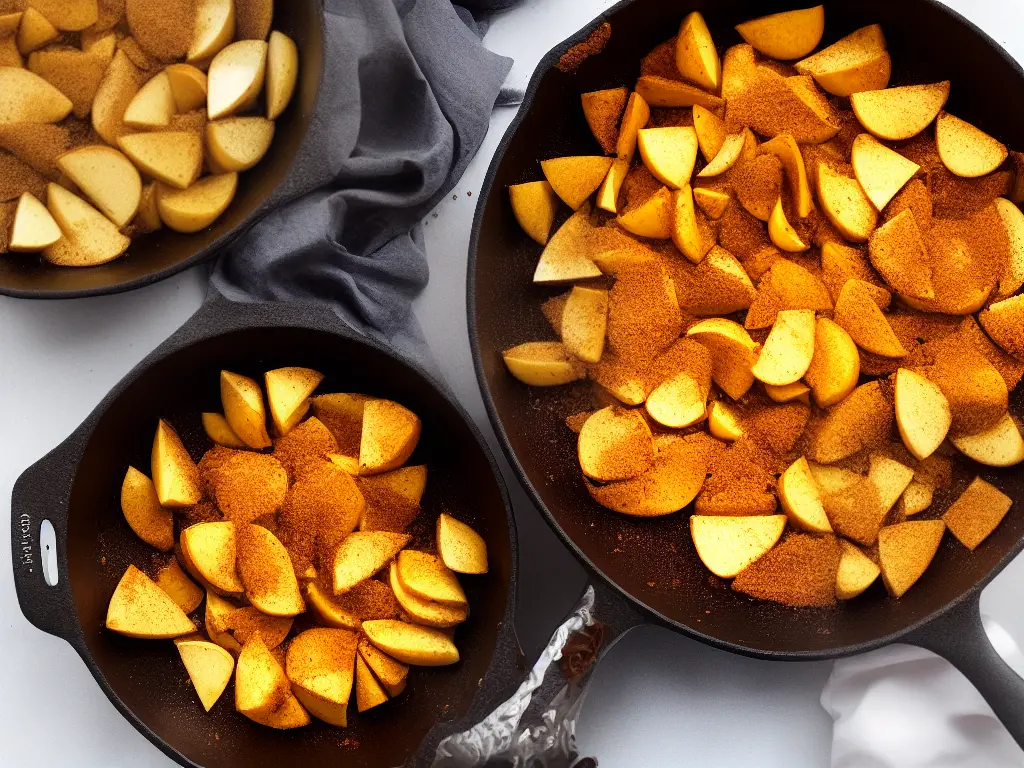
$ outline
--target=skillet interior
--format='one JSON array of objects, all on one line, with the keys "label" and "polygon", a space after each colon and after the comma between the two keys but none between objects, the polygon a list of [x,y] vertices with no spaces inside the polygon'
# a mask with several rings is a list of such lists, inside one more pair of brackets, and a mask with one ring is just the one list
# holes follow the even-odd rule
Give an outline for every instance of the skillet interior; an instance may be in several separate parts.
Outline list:
[{"label": "skillet interior", "polygon": [[[488,668],[502,630],[513,568],[507,510],[490,462],[460,414],[424,378],[379,351],[334,334],[296,328],[252,328],[212,337],[161,359],[130,383],[100,418],[86,445],[69,499],[67,572],[84,643],[97,670],[124,706],[167,744],[204,768],[326,765],[339,759],[352,766],[400,765],[413,755],[434,723],[454,720],[466,710]],[[360,715],[350,708],[350,728],[338,729],[319,724],[287,733],[254,725],[234,712],[232,683],[209,715],[203,713],[171,643],[128,640],[103,629],[107,602],[128,562],[144,564],[153,552],[132,534],[119,511],[120,484],[128,464],[147,469],[154,424],[162,416],[177,427],[194,458],[209,447],[199,420],[201,411],[220,410],[218,374],[222,367],[260,378],[265,370],[285,365],[313,366],[327,375],[320,391],[356,391],[396,399],[414,410],[423,420],[423,437],[411,461],[430,465],[423,515],[414,525],[415,547],[431,543],[437,513],[448,510],[470,523],[487,539],[491,565],[489,575],[463,578],[473,613],[455,636],[463,658],[456,666],[412,671],[407,691],[395,702]]]},{"label": "skillet interior", "polygon": [[238,191],[230,207],[212,226],[198,233],[186,235],[165,229],[134,239],[126,254],[109,264],[81,269],[53,267],[34,254],[8,254],[0,258],[0,293],[27,298],[72,298],[80,296],[113,293],[148,284],[170,276],[208,257],[251,224],[254,215],[286,178],[309,126],[313,114],[323,66],[323,21],[321,0],[292,0],[276,3],[273,26],[295,39],[300,52],[299,81],[292,102],[276,123],[275,137],[270,149],[259,165],[240,175]]},{"label": "skillet interior", "polygon": [[[534,287],[530,281],[541,249],[518,228],[507,200],[507,185],[543,178],[537,161],[551,157],[600,153],[578,106],[581,92],[635,84],[642,55],[674,34],[682,17],[691,10],[702,11],[721,50],[741,41],[733,26],[742,20],[795,7],[792,2],[693,0],[682,5],[649,0],[617,5],[608,15],[613,31],[607,48],[569,75],[552,67],[569,45],[586,37],[589,28],[557,48],[540,65],[518,119],[509,130],[491,168],[475,222],[469,289],[471,337],[486,405],[512,463],[542,511],[584,562],[645,608],[671,624],[710,643],[748,654],[818,658],[854,653],[884,644],[987,582],[1024,545],[1024,483],[1018,471],[980,471],[1015,500],[1015,508],[994,534],[973,554],[947,535],[934,564],[915,588],[899,601],[888,599],[878,583],[865,596],[833,611],[791,609],[737,595],[705,569],[694,552],[688,531],[689,511],[656,520],[635,520],[609,512],[592,501],[584,489],[575,456],[575,436],[563,425],[565,415],[593,407],[593,390],[588,383],[547,391],[526,388],[507,374],[499,352],[521,342],[553,338],[538,308],[544,299],[565,289]],[[973,122],[1015,148],[1024,147],[1024,104],[1016,97],[1024,88],[1024,71],[976,27],[931,0],[840,0],[827,3],[825,45],[870,22],[883,25],[894,62],[893,85],[952,79],[950,111]],[[970,478],[961,478],[958,487],[935,498],[938,509],[951,502]],[[1019,389],[1010,406],[1020,415],[1024,404]]]}]

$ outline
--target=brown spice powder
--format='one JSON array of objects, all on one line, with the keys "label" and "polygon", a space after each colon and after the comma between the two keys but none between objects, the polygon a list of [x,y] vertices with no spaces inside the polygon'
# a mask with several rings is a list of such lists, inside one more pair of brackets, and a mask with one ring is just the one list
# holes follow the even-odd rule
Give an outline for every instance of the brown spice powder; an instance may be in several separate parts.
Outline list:
[{"label": "brown spice powder", "polygon": [[810,420],[811,410],[810,406],[797,402],[782,404],[772,404],[764,403],[758,404],[744,413],[743,424],[754,440],[766,446],[777,454],[785,455],[792,451],[803,434]]},{"label": "brown spice powder", "polygon": [[676,53],[677,37],[673,37],[655,47],[641,60],[640,69],[640,76],[648,76],[661,77],[672,80],[682,80],[681,76],[676,63]]},{"label": "brown spice powder", "polygon": [[833,528],[837,533],[866,546],[872,546],[877,540],[878,534],[883,524],[885,515],[877,487],[873,481],[866,477],[839,492],[823,495],[822,502]]},{"label": "brown spice powder", "polygon": [[1024,363],[1008,354],[993,343],[979,325],[973,316],[966,316],[956,331],[963,342],[975,348],[993,365],[1003,378],[1009,391],[1013,391],[1024,376]]},{"label": "brown spice powder", "polygon": [[309,555],[309,548],[312,541],[321,560],[320,565],[326,565],[325,558],[333,562],[334,551],[341,540],[355,529],[365,508],[364,498],[352,477],[330,462],[322,462],[320,466],[309,470],[298,479],[288,492],[279,516],[283,534],[298,547],[297,551],[305,557]]},{"label": "brown spice powder", "polygon": [[0,151],[0,203],[4,203],[17,200],[23,192],[29,192],[45,204],[46,198],[46,181],[32,168],[10,153]]},{"label": "brown spice powder", "polygon": [[627,360],[636,361],[651,360],[681,334],[683,320],[675,294],[674,287],[665,270],[659,263],[651,266],[639,266],[621,271],[609,293],[609,306],[607,322],[607,339],[609,348]]},{"label": "brown spice powder", "polygon": [[225,629],[230,632],[242,646],[258,632],[269,649],[276,648],[284,642],[293,624],[293,618],[276,617],[263,614],[254,607],[249,606],[236,609],[228,613],[223,622]]},{"label": "brown spice powder", "polygon": [[357,484],[366,502],[359,530],[377,530],[404,533],[410,524],[419,516],[421,509],[419,505],[412,502],[407,498],[396,492],[383,480],[379,477],[358,478]]},{"label": "brown spice powder", "polygon": [[62,92],[73,103],[73,114],[79,118],[84,118],[90,113],[93,100],[107,67],[107,61],[102,56],[83,52],[73,48],[50,48],[30,54],[27,67]]},{"label": "brown spice powder", "polygon": [[96,32],[102,32],[112,29],[118,25],[124,17],[125,13],[125,0],[98,0],[98,17],[97,22],[93,25],[92,30]]},{"label": "brown spice powder", "polygon": [[72,133],[67,125],[6,124],[0,126],[0,148],[9,151],[49,180],[55,180],[61,175],[56,163],[57,157],[73,147]]},{"label": "brown spice powder", "polygon": [[980,478],[976,478],[965,491],[949,508],[943,517],[947,527],[965,547],[973,551],[996,529],[1009,510],[1013,503],[1012,499],[990,484]]},{"label": "brown spice powder", "polygon": [[274,457],[263,454],[248,452],[240,452],[226,460],[212,477],[212,495],[226,519],[239,524],[249,523],[261,517],[274,514],[284,502],[288,489],[288,476],[280,462]]},{"label": "brown spice powder", "polygon": [[762,600],[769,600],[796,607],[829,606],[835,603],[835,584],[842,550],[834,536],[819,537],[806,534],[789,534],[782,542],[738,575],[732,585],[734,590]]},{"label": "brown spice powder", "polygon": [[273,12],[273,0],[235,0],[236,18],[236,40],[266,40],[270,32]]},{"label": "brown spice powder", "polygon": [[10,232],[16,210],[17,204],[13,203],[0,203],[0,254],[7,253],[9,246],[9,240]]},{"label": "brown spice powder", "polygon": [[321,421],[315,417],[310,417],[295,427],[290,432],[274,441],[273,455],[283,466],[291,480],[296,480],[308,471],[319,467],[327,459],[328,455],[338,453],[339,447],[333,435]]},{"label": "brown spice powder", "polygon": [[[610,23],[605,22],[592,32],[586,40],[571,47],[560,59],[556,67],[562,72],[573,72],[587,59],[600,53],[605,47],[609,41],[612,33],[612,27]],[[241,32],[241,10],[239,10],[239,26]],[[250,3],[254,0],[245,0]]]},{"label": "brown spice powder", "polygon": [[[197,8],[196,0],[126,0],[127,22],[134,38],[147,53],[163,61],[168,62],[182,58],[186,55],[193,39]],[[247,3],[236,2],[236,28],[239,34],[242,30],[242,21],[246,14]]]}]

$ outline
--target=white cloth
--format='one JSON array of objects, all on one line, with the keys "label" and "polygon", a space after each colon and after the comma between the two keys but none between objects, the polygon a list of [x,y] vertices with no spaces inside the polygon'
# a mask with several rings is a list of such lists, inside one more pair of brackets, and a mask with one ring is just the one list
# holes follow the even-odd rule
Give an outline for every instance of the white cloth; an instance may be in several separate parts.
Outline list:
[{"label": "white cloth", "polygon": [[[837,662],[820,700],[834,720],[832,768],[1024,768],[1024,755],[972,684],[946,660],[920,648],[897,645]],[[1018,674],[1024,675],[1024,656],[1006,631],[987,618],[984,628],[999,653]]]}]

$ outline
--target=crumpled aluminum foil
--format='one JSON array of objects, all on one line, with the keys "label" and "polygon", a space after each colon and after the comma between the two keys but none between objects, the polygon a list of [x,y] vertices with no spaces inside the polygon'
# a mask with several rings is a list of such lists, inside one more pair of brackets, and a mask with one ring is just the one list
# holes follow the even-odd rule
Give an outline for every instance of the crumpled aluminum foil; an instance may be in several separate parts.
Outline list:
[{"label": "crumpled aluminum foil", "polygon": [[579,681],[567,682],[558,663],[567,642],[574,633],[595,624],[595,591],[589,586],[574,611],[554,633],[526,679],[514,694],[481,722],[469,730],[448,737],[439,744],[432,768],[477,768],[496,764],[507,768],[568,768],[582,763],[575,744],[576,721],[583,702],[589,672]]}]

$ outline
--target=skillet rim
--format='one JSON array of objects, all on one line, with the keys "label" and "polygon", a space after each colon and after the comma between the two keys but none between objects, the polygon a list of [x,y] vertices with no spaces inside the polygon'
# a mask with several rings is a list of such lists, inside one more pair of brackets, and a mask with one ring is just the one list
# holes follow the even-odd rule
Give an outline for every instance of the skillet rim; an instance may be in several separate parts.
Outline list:
[{"label": "skillet rim", "polygon": [[[586,40],[597,28],[634,3],[656,0],[622,0],[604,10],[590,22],[547,52],[539,61],[531,77],[518,111],[498,144],[481,186],[471,232],[467,268],[467,320],[474,368],[486,412],[508,462],[532,501],[550,527],[591,575],[595,575],[621,597],[658,622],[710,646],[748,657],[784,661],[823,661],[861,654],[896,643],[918,633],[950,613],[972,601],[977,602],[983,589],[1024,550],[1024,536],[973,586],[954,599],[904,628],[864,642],[837,646],[829,650],[760,650],[721,639],[675,619],[649,606],[609,577],[562,528],[544,502],[515,453],[497,410],[484,369],[477,324],[476,282],[481,233],[485,214],[494,192],[495,178],[513,139],[530,111],[542,81],[571,47]],[[1024,87],[1024,67],[987,33],[957,11],[936,0],[918,0],[949,17],[960,26],[980,39],[1013,69]]]}]

